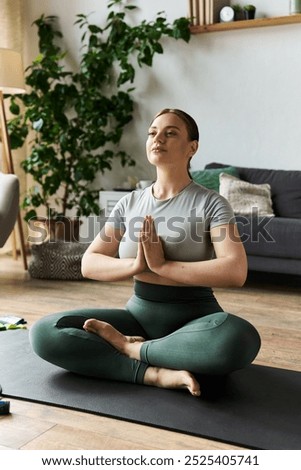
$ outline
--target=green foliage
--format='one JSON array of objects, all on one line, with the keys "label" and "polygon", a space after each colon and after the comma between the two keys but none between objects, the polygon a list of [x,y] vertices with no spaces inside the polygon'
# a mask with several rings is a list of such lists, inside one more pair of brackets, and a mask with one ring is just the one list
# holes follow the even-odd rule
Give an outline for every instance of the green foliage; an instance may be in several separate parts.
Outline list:
[{"label": "green foliage", "polygon": [[234,10],[235,13],[239,13],[243,11],[242,6],[239,4],[233,4],[235,5],[231,5],[233,10]]},{"label": "green foliage", "polygon": [[65,216],[72,208],[78,217],[100,212],[97,202],[99,189],[90,189],[97,175],[111,169],[114,160],[118,158],[124,167],[136,164],[131,156],[118,148],[125,127],[132,119],[134,103],[132,96],[136,67],[152,66],[154,55],[163,53],[162,38],[167,37],[188,42],[190,38],[189,21],[185,18],[180,18],[169,24],[163,12],[158,13],[152,22],[142,21],[139,25],[131,26],[127,18],[137,6],[127,5],[125,0],[113,0],[108,3],[109,12],[104,26],[91,24],[86,15],[78,14],[75,24],[81,31],[81,61],[77,71],[66,70],[66,54],[61,47],[63,36],[56,26],[56,17],[43,15],[33,23],[38,29],[39,54],[26,71],[26,82],[31,92],[20,97],[12,96],[10,110],[14,117],[8,122],[12,148],[20,147],[28,136],[31,151],[21,165],[25,172],[31,175],[36,184],[30,188],[23,201],[27,220],[36,215],[36,209],[42,205],[52,217]]},{"label": "green foliage", "polygon": [[254,5],[250,4],[246,5],[242,8],[246,11],[255,11],[256,9],[256,7]]}]

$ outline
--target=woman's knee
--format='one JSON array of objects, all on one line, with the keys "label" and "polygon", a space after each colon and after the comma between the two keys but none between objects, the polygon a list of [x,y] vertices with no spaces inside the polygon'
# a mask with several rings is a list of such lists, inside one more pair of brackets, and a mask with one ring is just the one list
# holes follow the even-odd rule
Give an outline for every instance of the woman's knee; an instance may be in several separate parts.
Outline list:
[{"label": "woman's knee", "polygon": [[[69,330],[65,327],[82,329],[81,328],[80,324],[83,324],[83,317],[74,315],[74,312],[72,315],[68,312],[60,312],[43,317],[34,323],[29,330],[29,340],[32,348],[35,353],[42,358],[50,362],[56,363],[56,358],[65,355],[66,351],[70,346],[68,340],[68,335],[64,334]],[[64,325],[66,321],[68,324]]]},{"label": "woman's knee", "polygon": [[38,355],[43,358],[48,355],[47,352],[50,347],[52,351],[55,347],[55,337],[57,332],[57,328],[56,326],[61,316],[57,314],[54,314],[43,317],[34,323],[29,330],[29,337],[30,343],[34,352]]},{"label": "woman's knee", "polygon": [[247,321],[235,315],[225,312],[218,312],[189,323],[186,328],[190,330],[192,326],[195,330],[193,334],[195,351],[194,360],[194,372],[201,373],[206,373],[216,375],[226,375],[236,370],[241,369],[251,364],[257,355],[261,344],[260,337],[257,331],[253,325]]},{"label": "woman's knee", "polygon": [[[83,325],[88,318],[95,316],[98,312],[98,310],[92,309],[79,309],[79,310],[59,312],[43,317],[33,324],[33,325],[30,329],[29,334],[30,342],[34,351],[42,357],[46,355],[49,348],[51,352],[57,347],[57,343],[60,343],[62,339],[62,334],[66,333],[67,335],[70,329],[83,330]],[[63,347],[64,343],[59,346]]]},{"label": "woman's knee", "polygon": [[241,369],[251,364],[256,357],[260,349],[261,343],[260,335],[254,326],[246,320],[240,317],[230,314],[229,313],[227,319],[223,325],[223,332],[221,332],[224,353],[222,361],[225,372],[231,372],[235,370]]}]

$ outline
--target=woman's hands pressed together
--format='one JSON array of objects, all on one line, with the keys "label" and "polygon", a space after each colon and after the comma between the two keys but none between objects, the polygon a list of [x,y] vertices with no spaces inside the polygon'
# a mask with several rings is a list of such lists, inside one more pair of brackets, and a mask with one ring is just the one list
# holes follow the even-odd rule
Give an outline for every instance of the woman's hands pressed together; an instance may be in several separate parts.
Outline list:
[{"label": "woman's hands pressed together", "polygon": [[158,274],[159,269],[166,264],[162,243],[156,231],[154,221],[151,216],[146,216],[139,234],[137,246],[137,253],[135,258],[120,258],[116,256],[118,252],[118,248],[124,233],[116,229],[108,224],[106,224],[100,236],[96,237],[85,253],[82,260],[82,272],[85,277],[102,281],[114,281],[121,280],[146,273],[149,274],[152,272]]},{"label": "woman's hands pressed together", "polygon": [[151,271],[156,272],[165,262],[165,258],[162,243],[156,231],[154,220],[151,216],[147,215],[144,219],[143,225],[140,233],[140,237],[138,249],[138,253],[137,257],[141,255],[141,250],[143,251],[144,259],[146,264]]}]

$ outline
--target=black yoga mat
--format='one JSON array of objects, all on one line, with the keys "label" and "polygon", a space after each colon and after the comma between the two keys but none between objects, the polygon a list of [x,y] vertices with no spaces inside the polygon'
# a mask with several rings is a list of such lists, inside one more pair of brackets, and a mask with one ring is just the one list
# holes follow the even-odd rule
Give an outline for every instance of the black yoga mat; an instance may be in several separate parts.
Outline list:
[{"label": "black yoga mat", "polygon": [[105,381],[79,376],[65,371],[42,360],[32,352],[28,339],[28,332],[23,330],[0,332],[0,381],[3,396],[64,407],[157,427],[229,443],[253,449],[282,450],[301,449],[301,373],[280,369],[253,365],[243,370],[235,372],[225,379],[214,380],[207,377],[200,378],[203,392],[201,398],[192,397],[186,390],[166,390],[147,386]]}]

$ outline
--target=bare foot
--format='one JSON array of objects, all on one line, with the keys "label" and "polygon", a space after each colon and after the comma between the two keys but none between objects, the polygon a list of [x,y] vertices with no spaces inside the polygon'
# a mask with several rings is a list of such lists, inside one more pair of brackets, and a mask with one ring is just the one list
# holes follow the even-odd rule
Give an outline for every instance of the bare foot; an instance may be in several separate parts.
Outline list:
[{"label": "bare foot", "polygon": [[120,352],[132,358],[139,359],[140,361],[140,353],[141,343],[145,341],[144,337],[138,336],[128,336],[124,335],[108,323],[99,320],[93,319],[89,319],[84,323],[83,328],[87,331],[96,334],[101,337],[107,341]]},{"label": "bare foot", "polygon": [[[117,350],[131,358],[140,360],[140,355],[141,343],[146,340],[139,336],[125,336],[111,325],[103,321],[93,319],[89,319],[83,324],[83,329],[87,331],[95,334],[101,337],[111,344]],[[188,389],[193,396],[200,396],[201,393],[199,384],[192,374],[187,371],[181,371],[149,366],[146,370],[144,378],[144,382],[146,385],[150,385],[162,388],[175,389]]]},{"label": "bare foot", "polygon": [[199,384],[192,374],[187,371],[181,370],[181,371],[162,368],[155,367],[149,366],[146,371],[144,378],[144,383],[147,385],[151,385],[162,388],[175,389],[187,389],[194,396],[200,396],[201,392]]}]

